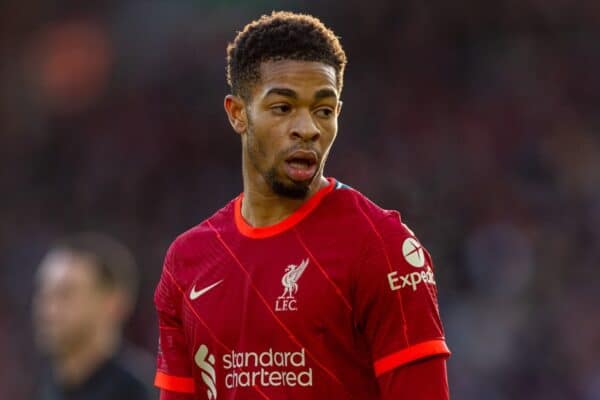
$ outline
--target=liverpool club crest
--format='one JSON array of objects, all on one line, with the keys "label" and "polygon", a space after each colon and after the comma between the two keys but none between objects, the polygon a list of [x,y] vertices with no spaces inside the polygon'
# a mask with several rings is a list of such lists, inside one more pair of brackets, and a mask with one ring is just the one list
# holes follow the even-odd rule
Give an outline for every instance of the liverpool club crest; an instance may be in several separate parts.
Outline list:
[{"label": "liverpool club crest", "polygon": [[275,306],[276,311],[297,311],[297,305],[295,296],[299,289],[298,282],[308,265],[309,259],[307,258],[298,265],[290,264],[285,268],[285,272],[281,280],[284,289],[282,294],[277,298]]}]

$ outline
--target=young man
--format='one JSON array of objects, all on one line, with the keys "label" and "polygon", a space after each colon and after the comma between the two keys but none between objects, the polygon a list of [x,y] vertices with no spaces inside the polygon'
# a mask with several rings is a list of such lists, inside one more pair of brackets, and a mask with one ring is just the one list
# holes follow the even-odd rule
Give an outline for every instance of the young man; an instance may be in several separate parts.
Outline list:
[{"label": "young man", "polygon": [[349,187],[323,175],[324,164],[337,133],[337,119],[341,109],[340,95],[346,58],[337,37],[316,18],[281,11],[248,24],[228,47],[228,80],[232,94],[226,96],[224,106],[233,129],[241,136],[244,192],[204,222],[178,237],[169,249],[155,297],[160,323],[160,339],[156,385],[161,388],[161,399],[384,399],[439,400],[448,398],[445,360],[449,354],[438,313],[437,298],[431,258],[396,212],[383,210]]},{"label": "young man", "polygon": [[121,400],[149,400],[149,385],[145,385],[137,375],[140,367],[130,365],[131,360],[122,343],[122,328],[133,307],[137,285],[137,277],[133,258],[126,248],[109,237],[97,234],[82,234],[64,240],[52,249],[43,260],[37,273],[33,305],[35,334],[39,348],[49,361],[50,368],[44,375],[36,397],[40,400],[102,400],[106,399]]}]

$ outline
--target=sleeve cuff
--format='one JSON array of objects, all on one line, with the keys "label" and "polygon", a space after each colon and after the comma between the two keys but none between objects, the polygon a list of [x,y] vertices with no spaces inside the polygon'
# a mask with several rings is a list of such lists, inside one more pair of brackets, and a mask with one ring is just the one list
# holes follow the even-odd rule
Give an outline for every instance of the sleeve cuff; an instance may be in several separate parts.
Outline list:
[{"label": "sleeve cuff", "polygon": [[420,343],[401,350],[395,353],[386,356],[379,359],[374,362],[374,370],[377,377],[393,369],[423,358],[439,355],[449,356],[451,353],[443,339],[438,339]]},{"label": "sleeve cuff", "polygon": [[155,376],[154,385],[158,388],[175,392],[184,393],[195,393],[195,386],[193,378],[189,377],[182,377],[169,375],[159,371],[157,371]]}]

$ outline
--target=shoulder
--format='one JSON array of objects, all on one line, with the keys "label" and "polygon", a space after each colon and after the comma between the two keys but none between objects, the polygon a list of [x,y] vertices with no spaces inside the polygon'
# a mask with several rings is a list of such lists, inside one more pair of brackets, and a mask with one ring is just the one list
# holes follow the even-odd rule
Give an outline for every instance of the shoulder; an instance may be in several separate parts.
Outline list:
[{"label": "shoulder", "polygon": [[396,210],[384,209],[359,191],[340,182],[336,182],[335,188],[331,194],[328,209],[353,221],[356,227],[364,227],[370,234],[367,236],[388,235],[393,234],[407,237],[415,235],[402,220],[400,212]]},{"label": "shoulder", "polygon": [[165,260],[165,266],[171,268],[175,268],[179,265],[186,264],[188,261],[197,259],[198,255],[204,253],[212,246],[215,239],[215,233],[225,230],[233,226],[233,207],[234,199],[229,203],[199,224],[178,235],[168,248]]},{"label": "shoulder", "polygon": [[343,226],[343,232],[350,232],[350,236],[357,240],[361,249],[355,264],[356,273],[360,277],[367,275],[377,275],[376,271],[386,274],[395,271],[406,273],[412,273],[415,268],[433,268],[431,257],[425,247],[423,247],[416,235],[402,219],[400,212],[383,208],[355,189],[347,188],[335,190],[332,194],[331,209],[335,212],[344,212],[346,222]]}]

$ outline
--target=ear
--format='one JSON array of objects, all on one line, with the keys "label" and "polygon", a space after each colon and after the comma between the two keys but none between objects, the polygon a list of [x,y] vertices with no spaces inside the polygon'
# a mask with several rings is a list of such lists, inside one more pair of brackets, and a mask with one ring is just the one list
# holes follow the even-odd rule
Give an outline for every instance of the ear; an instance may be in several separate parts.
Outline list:
[{"label": "ear", "polygon": [[338,102],[337,108],[336,112],[337,110],[337,116],[339,116],[342,110],[343,103],[340,99]]},{"label": "ear", "polygon": [[233,95],[227,95],[224,100],[224,107],[228,117],[230,123],[232,127],[238,134],[242,134],[246,132],[248,123],[245,105],[244,101],[240,97]]}]

